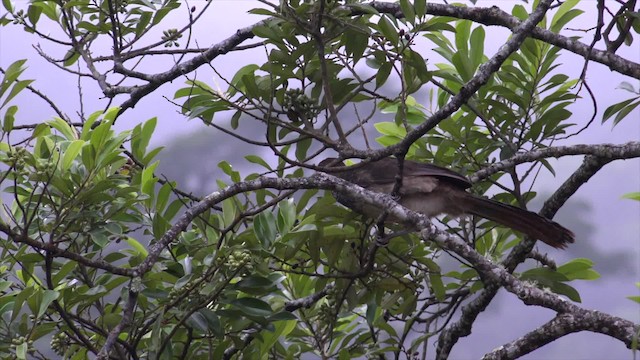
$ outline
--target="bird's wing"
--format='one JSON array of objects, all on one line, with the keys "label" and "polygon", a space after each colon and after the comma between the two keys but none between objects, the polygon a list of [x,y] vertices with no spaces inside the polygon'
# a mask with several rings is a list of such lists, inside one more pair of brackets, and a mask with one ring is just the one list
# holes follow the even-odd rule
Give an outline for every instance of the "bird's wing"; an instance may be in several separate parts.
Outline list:
[{"label": "bird's wing", "polygon": [[[412,177],[434,177],[447,181],[464,190],[472,186],[466,177],[456,172],[446,168],[435,165],[405,160],[404,163],[403,173],[405,178]],[[396,158],[385,158],[371,163],[370,170],[365,178],[368,183],[379,185],[389,183],[394,183],[398,168],[398,164]],[[412,181],[419,181],[419,179],[415,179]]]}]

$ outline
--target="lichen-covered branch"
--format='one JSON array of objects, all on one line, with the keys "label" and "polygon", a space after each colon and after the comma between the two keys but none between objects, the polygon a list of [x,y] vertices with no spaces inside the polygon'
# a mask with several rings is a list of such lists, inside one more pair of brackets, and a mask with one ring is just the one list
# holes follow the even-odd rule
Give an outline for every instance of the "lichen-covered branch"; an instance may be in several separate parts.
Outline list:
[{"label": "lichen-covered branch", "polygon": [[[638,157],[638,143],[633,142],[621,146],[611,145],[579,145],[575,147],[564,147],[544,149],[529,159],[526,154],[517,155],[512,159],[507,160],[503,163],[508,163],[517,158],[513,163],[514,165],[523,159],[533,160],[540,159],[542,154],[550,156],[564,156],[576,151],[591,151],[610,158],[603,158],[592,156],[587,156],[582,164],[560,187],[544,204],[540,214],[547,217],[552,218],[561,206],[585,183],[607,163],[615,158],[622,159]],[[472,326],[478,315],[486,309],[497,293],[501,286],[492,283],[486,285],[484,290],[474,299],[462,308],[462,313],[459,319],[442,332],[439,338],[437,351],[440,358],[446,358],[454,345],[462,337],[470,335]],[[535,243],[534,239],[525,239],[512,250],[503,263],[507,271],[511,272],[527,258]],[[482,176],[478,176],[484,169],[474,175],[476,179],[489,175],[494,172],[489,171]]]},{"label": "lichen-covered branch", "polygon": [[571,155],[593,155],[599,158],[613,160],[628,159],[640,157],[640,142],[630,142],[621,145],[613,144],[592,144],[594,145],[585,144],[565,146],[551,147],[519,154],[505,160],[489,165],[470,176],[470,181],[475,182],[488,177],[496,173],[510,168],[517,165],[548,158],[558,158]]},{"label": "lichen-covered branch", "polygon": [[571,312],[559,314],[550,321],[523,336],[488,353],[483,356],[482,360],[513,359],[518,358],[532,352],[549,343],[569,334],[582,331],[590,331],[607,335],[619,339],[624,342],[627,347],[631,348],[634,335],[639,333],[640,327],[632,323],[599,311],[578,308]]},{"label": "lichen-covered branch", "polygon": [[[504,268],[493,263],[478,253],[462,240],[447,233],[440,231],[434,233],[432,229],[428,229],[421,235],[424,240],[433,240],[442,246],[469,261],[482,277],[485,284],[499,284],[519,298],[524,304],[544,307],[554,311],[560,315],[567,316],[573,321],[583,323],[568,326],[575,326],[574,330],[566,333],[580,331],[591,331],[607,335],[619,340],[630,348],[634,338],[640,331],[640,325],[624,319],[596,311],[583,309],[555,294],[533,286],[516,278]],[[437,356],[438,359],[445,359],[449,355],[443,353],[439,344]],[[517,345],[522,349],[536,347],[536,343],[532,344],[521,343]],[[530,340],[536,337],[530,335]],[[563,334],[556,334],[557,338]],[[512,357],[499,357],[508,359]],[[545,345],[541,343],[537,347]]]},{"label": "lichen-covered branch", "polygon": [[[640,64],[631,61],[612,52],[594,49],[589,45],[536,26],[528,35],[531,37],[570,51],[585,58],[605,65],[612,70],[640,80]],[[487,8],[477,7],[462,7],[428,2],[427,7],[427,13],[436,16],[448,16],[460,19],[465,19],[489,26],[502,26],[514,30],[522,21],[496,7]],[[390,3],[373,1],[370,5],[380,12],[394,14],[399,17],[403,17],[400,7],[397,3]]]}]

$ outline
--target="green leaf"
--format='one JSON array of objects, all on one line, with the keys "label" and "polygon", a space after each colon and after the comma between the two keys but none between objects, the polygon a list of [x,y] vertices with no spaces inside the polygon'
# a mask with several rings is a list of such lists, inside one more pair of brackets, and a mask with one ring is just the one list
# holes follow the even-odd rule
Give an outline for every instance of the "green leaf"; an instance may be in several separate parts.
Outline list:
[{"label": "green leaf", "polygon": [[400,0],[400,6],[406,20],[411,24],[415,24],[415,13],[413,5],[408,1],[410,0]]},{"label": "green leaf", "polygon": [[610,106],[604,111],[602,121],[603,123],[616,113],[629,104],[633,101],[635,100],[635,98],[631,98],[618,103],[614,104]]},{"label": "green leaf", "polygon": [[468,20],[461,20],[457,22],[456,27],[455,41],[456,47],[457,52],[465,62],[468,58],[469,50],[469,42],[471,31],[472,22]]},{"label": "green leaf", "polygon": [[250,275],[250,276],[243,278],[237,285],[239,289],[243,291],[248,293],[253,292],[265,292],[275,288],[277,284],[281,282],[282,278],[281,276],[278,281],[274,281],[270,278],[258,275]]},{"label": "green leaf", "polygon": [[296,218],[296,213],[295,206],[292,199],[287,199],[289,200],[278,202],[278,219],[277,224],[278,232],[283,235],[289,232],[293,226],[295,222]]},{"label": "green leaf", "polygon": [[26,359],[27,352],[28,348],[28,343],[27,341],[23,341],[18,345],[16,347],[16,358],[21,360]]},{"label": "green leaf", "polygon": [[[563,2],[561,6],[559,6],[551,21],[551,25],[550,30],[555,33],[559,32],[566,23],[579,14],[573,15],[578,10],[571,11],[579,2],[579,0],[568,0]],[[567,16],[564,16],[569,13],[574,13]]]},{"label": "green leaf", "polygon": [[146,258],[148,256],[148,252],[146,248],[139,242],[135,239],[128,236],[126,241],[128,245],[132,247],[136,252]]},{"label": "green leaf", "polygon": [[58,117],[53,117],[55,118],[47,123],[52,127],[60,132],[62,136],[71,141],[78,139],[78,135],[74,128],[73,128],[64,120]]},{"label": "green leaf", "polygon": [[161,21],[167,14],[180,6],[180,2],[176,1],[169,1],[167,5],[165,5],[156,11],[156,12],[153,18],[152,25],[156,25],[161,22]]},{"label": "green leaf", "polygon": [[85,141],[81,140],[72,141],[66,149],[64,153],[61,165],[62,165],[62,170],[65,171],[69,170],[74,161],[77,157],[85,143]]},{"label": "green leaf", "polygon": [[389,135],[398,138],[404,138],[406,135],[406,129],[403,127],[398,125],[394,122],[381,122],[374,124],[374,126],[378,132],[385,135]]},{"label": "green leaf", "polygon": [[6,290],[13,284],[11,281],[6,281],[2,280],[4,281],[0,281],[0,292],[4,292]]},{"label": "green leaf", "polygon": [[306,137],[306,135],[302,135],[296,143],[296,149],[295,151],[296,159],[302,162],[306,159],[308,150],[312,144],[312,138],[310,137]]},{"label": "green leaf", "polygon": [[231,119],[230,123],[232,127],[233,130],[235,130],[238,128],[239,124],[239,120],[242,114],[242,112],[243,111],[239,110],[235,112]]},{"label": "green leaf", "polygon": [[518,4],[513,7],[512,11],[512,15],[522,21],[523,21],[527,19],[529,15],[527,11],[523,5]]},{"label": "green leaf", "polygon": [[258,164],[262,166],[268,170],[271,171],[272,169],[266,161],[261,157],[254,155],[249,155],[245,156],[245,159],[252,163]]},{"label": "green leaf", "polygon": [[363,13],[364,14],[370,14],[375,15],[380,13],[373,7],[367,4],[359,3],[350,3],[352,4],[347,5],[353,9],[354,9]]},{"label": "green leaf", "polygon": [[6,10],[11,13],[13,13],[13,7],[10,0],[2,0],[3,5]]},{"label": "green leaf", "polygon": [[141,175],[140,188],[143,193],[149,196],[146,202],[147,206],[151,206],[154,195],[154,189],[155,185],[158,180],[154,175],[154,171],[159,164],[160,163],[156,161],[143,169]]},{"label": "green leaf", "polygon": [[237,215],[237,208],[234,203],[233,198],[228,198],[230,199],[225,199],[222,203],[222,209],[223,223],[225,227],[231,226],[236,219]]},{"label": "green leaf", "polygon": [[599,273],[592,269],[593,265],[593,261],[589,259],[585,258],[578,258],[570,261],[557,268],[556,271],[566,276],[570,280],[582,279],[583,280],[594,280],[600,277]]},{"label": "green leaf", "polygon": [[284,35],[281,29],[279,29],[278,25],[271,22],[266,25],[253,28],[252,31],[256,36],[267,39],[276,44],[284,44]]},{"label": "green leaf", "polygon": [[21,291],[15,296],[13,304],[13,308],[11,316],[11,321],[14,321],[19,315],[24,313],[23,310],[24,301],[32,296],[34,292],[33,286],[29,286]]},{"label": "green leaf", "polygon": [[240,175],[238,171],[233,170],[233,167],[226,161],[221,161],[218,165],[219,168],[226,174],[230,176],[231,180],[235,183],[240,182],[241,180]]},{"label": "green leaf", "polygon": [[57,291],[45,289],[43,292],[42,298],[40,301],[37,316],[35,317],[39,318],[42,317],[48,308],[51,303],[59,297],[59,293]]},{"label": "green leaf", "polygon": [[0,96],[1,98],[9,88],[14,85],[14,83],[26,68],[24,65],[26,63],[26,59],[16,61],[7,67],[5,71],[4,76],[0,84]]},{"label": "green leaf", "polygon": [[344,348],[340,350],[338,354],[338,360],[351,360],[352,358],[352,357],[348,350]]},{"label": "green leaf", "polygon": [[616,125],[622,120],[632,111],[639,105],[640,105],[640,100],[639,100],[634,103],[630,104],[629,106],[625,107],[619,111],[614,120],[614,126]]},{"label": "green leaf", "polygon": [[434,272],[429,274],[430,283],[433,293],[439,301],[444,301],[446,295],[446,291],[442,280],[441,274],[436,272]]},{"label": "green leaf", "polygon": [[64,59],[63,66],[68,67],[74,64],[80,57],[80,53],[75,51],[72,47],[70,50],[68,50],[64,57],[65,61]]},{"label": "green leaf", "polygon": [[416,15],[420,18],[423,18],[426,14],[426,0],[414,0],[414,7]]},{"label": "green leaf", "polygon": [[640,201],[640,192],[631,192],[633,193],[629,193],[622,196],[623,199],[629,199],[633,200]]},{"label": "green leaf", "polygon": [[232,301],[231,304],[233,307],[250,316],[263,317],[267,317],[273,314],[273,311],[269,304],[260,299],[252,298],[244,297],[246,298],[240,298]]},{"label": "green leaf", "polygon": [[221,323],[219,317],[215,313],[215,312],[207,308],[204,308],[197,311],[204,316],[206,320],[208,329],[217,337],[220,338],[224,338],[224,329]]},{"label": "green leaf", "polygon": [[393,68],[392,63],[386,62],[381,65],[380,66],[376,74],[376,79],[375,77],[376,85],[376,89],[380,88],[381,86],[385,84],[390,75],[392,68]]},{"label": "green leaf", "polygon": [[252,74],[259,69],[259,66],[255,64],[250,64],[245,66],[238,70],[232,79],[229,87],[228,92],[229,96],[233,96],[239,91],[237,90],[242,90],[241,86],[241,82],[244,76],[248,74]]},{"label": "green leaf", "polygon": [[103,120],[105,122],[113,123],[118,115],[120,111],[120,107],[118,106],[108,108],[104,113]]},{"label": "green leaf", "polygon": [[170,199],[173,187],[171,183],[165,183],[160,189],[157,194],[156,197],[156,211],[160,213],[160,212],[165,211],[164,210]]},{"label": "green leaf", "polygon": [[265,249],[269,248],[276,238],[277,232],[276,221],[275,217],[273,213],[269,211],[263,211],[254,218],[254,232],[257,238],[261,243]]},{"label": "green leaf", "polygon": [[569,285],[564,283],[556,283],[549,287],[552,291],[558,294],[567,296],[570,300],[577,302],[581,302],[581,298],[579,293],[576,289]]},{"label": "green leaf", "polygon": [[428,82],[431,78],[431,74],[428,70],[426,64],[425,59],[417,52],[409,49],[406,53],[407,57],[407,63],[414,68],[418,78],[424,83]]},{"label": "green leaf", "polygon": [[150,151],[141,159],[140,160],[144,165],[149,164],[156,156],[159,153],[165,148],[163,147],[159,147]]},{"label": "green leaf", "polygon": [[198,312],[194,312],[186,321],[187,325],[193,328],[201,333],[205,333],[207,332],[209,327],[208,322],[206,318],[202,313]]},{"label": "green leaf", "polygon": [[380,32],[394,45],[398,44],[399,38],[398,30],[396,28],[393,24],[387,17],[383,15],[380,18],[378,25]]},{"label": "green leaf", "polygon": [[5,113],[2,126],[4,132],[7,133],[13,130],[13,128],[15,120],[15,115],[18,109],[18,107],[14,105],[9,107]]},{"label": "green leaf", "polygon": [[483,26],[477,26],[473,31],[471,35],[470,42],[470,53],[469,57],[474,69],[477,69],[479,65],[483,63],[484,55],[485,32]]},{"label": "green leaf", "polygon": [[33,80],[21,80],[15,82],[9,94],[4,101],[2,105],[0,105],[0,108],[4,107],[7,103],[11,100],[19,93],[25,88],[33,82]]},{"label": "green leaf", "polygon": [[80,137],[80,139],[87,141],[90,140],[90,136],[91,132],[93,129],[93,125],[99,118],[102,114],[102,111],[96,111],[87,117],[87,120],[84,122]]},{"label": "green leaf", "polygon": [[521,274],[520,277],[523,280],[534,280],[543,283],[558,282],[563,281],[567,281],[568,279],[564,274],[555,271],[545,267],[541,267],[539,268],[534,268],[526,271]]},{"label": "green leaf", "polygon": [[[295,316],[294,319],[290,319],[287,321],[278,321],[274,324],[275,328],[272,332],[266,329],[261,332],[260,337],[262,340],[260,344],[260,354],[268,354],[273,347],[277,344],[280,339],[284,338],[296,328],[297,321],[295,321]],[[287,314],[292,315],[288,312],[281,312],[281,314]],[[275,321],[272,316],[269,320],[271,321]],[[287,320],[286,318],[281,320]]]},{"label": "green leaf", "polygon": [[276,15],[275,13],[269,10],[262,8],[255,8],[250,10],[249,9],[248,13],[258,15],[272,16]]},{"label": "green leaf", "polygon": [[132,133],[131,140],[131,146],[132,152],[137,159],[143,159],[157,124],[157,117],[155,117],[150,119],[142,124],[137,125],[134,129]]},{"label": "green leaf", "polygon": [[104,231],[97,229],[96,230],[90,231],[89,235],[90,235],[92,241],[101,248],[102,248],[106,247],[109,243],[109,239],[107,235]]}]

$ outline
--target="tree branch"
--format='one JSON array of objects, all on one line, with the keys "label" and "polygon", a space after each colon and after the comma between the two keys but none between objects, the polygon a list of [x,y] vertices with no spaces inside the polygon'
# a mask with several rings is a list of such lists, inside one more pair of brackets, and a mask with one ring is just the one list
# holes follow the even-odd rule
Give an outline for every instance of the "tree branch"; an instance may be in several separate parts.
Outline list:
[{"label": "tree branch", "polygon": [[[612,70],[640,80],[640,64],[631,61],[611,52],[593,49],[588,45],[542,28],[536,27],[527,35],[529,36],[572,52],[585,58],[605,65]],[[461,7],[427,2],[427,13],[431,15],[451,17],[470,20],[483,25],[507,27],[513,31],[521,23],[519,19],[495,7],[488,8],[472,7]],[[394,14],[398,17],[404,17],[398,4],[373,1],[369,4],[380,12]]]},{"label": "tree branch", "polygon": [[640,142],[630,142],[620,145],[610,144],[587,145],[587,144],[553,147],[518,154],[509,159],[489,165],[473,174],[469,177],[470,181],[475,183],[496,173],[503,170],[508,169],[520,164],[535,161],[546,158],[558,158],[569,155],[593,155],[605,159],[614,160],[635,158],[640,157]]},{"label": "tree branch", "polygon": [[[475,75],[461,87],[458,93],[444,106],[439,109],[429,118],[407,134],[403,140],[396,144],[377,151],[366,151],[346,149],[340,153],[344,157],[366,158],[372,160],[377,160],[392,154],[405,154],[409,147],[420,138],[456,111],[470,99],[489,79],[493,74],[498,71],[503,63],[512,53],[516,52],[532,30],[544,17],[550,5],[553,0],[542,0],[526,21],[520,22],[512,29],[513,33],[507,42],[501,46],[495,54],[486,62],[479,67]],[[498,12],[499,8],[495,7],[491,11]]]},{"label": "tree branch", "polygon": [[[572,331],[566,332],[589,331],[605,334],[621,341],[630,349],[634,339],[640,331],[640,326],[628,320],[591,310],[585,310],[553,293],[538,288],[521,281],[508,272],[505,268],[495,265],[478,253],[462,240],[443,231],[434,231],[428,227],[420,233],[423,240],[433,240],[444,248],[454,252],[473,264],[475,269],[479,272],[485,284],[495,283],[504,286],[506,290],[514,294],[526,305],[535,305],[547,308],[567,317],[576,323]],[[532,349],[522,353],[525,354],[545,344],[541,343],[528,344],[518,343],[519,349],[523,350]],[[449,356],[441,351],[442,347],[439,342],[437,359],[445,359]],[[558,338],[566,334],[559,332],[555,334],[549,334],[545,339],[552,337]],[[529,332],[529,338],[535,338]]]},{"label": "tree branch", "polygon": [[[468,336],[471,332],[471,328],[478,315],[486,309],[499,290],[500,284],[485,284],[485,289],[474,299],[469,304],[462,308],[462,313],[459,320],[451,325],[441,333],[438,342],[438,358],[446,358],[454,345],[462,337]],[[604,160],[588,155],[583,163],[547,201],[540,212],[541,215],[551,218],[573,193],[585,183],[607,163],[612,160]],[[527,258],[535,243],[533,239],[526,239],[515,247],[513,251],[509,254],[503,263],[507,271],[511,272]],[[637,157],[635,146],[631,146],[630,154],[621,154],[615,151],[615,145],[604,145],[602,155],[614,154],[620,158]],[[570,147],[561,147],[567,150],[577,150]],[[585,149],[597,149],[592,146]],[[542,152],[549,150],[543,148]]]},{"label": "tree branch", "polygon": [[112,348],[115,344],[120,333],[128,326],[129,326],[133,318],[133,314],[137,303],[138,292],[131,289],[132,285],[130,283],[130,288],[128,293],[128,297],[121,321],[111,330],[106,340],[104,345],[98,354],[97,359],[100,360],[105,360],[109,358],[109,354]]},{"label": "tree branch", "polygon": [[634,324],[625,322],[621,323],[619,318],[597,311],[591,310],[579,309],[574,312],[559,314],[550,321],[520,338],[502,346],[484,355],[482,360],[515,359],[532,352],[566,335],[577,332],[584,331],[590,331],[607,335],[622,340],[628,348],[631,348],[634,331],[638,331],[639,327]]}]

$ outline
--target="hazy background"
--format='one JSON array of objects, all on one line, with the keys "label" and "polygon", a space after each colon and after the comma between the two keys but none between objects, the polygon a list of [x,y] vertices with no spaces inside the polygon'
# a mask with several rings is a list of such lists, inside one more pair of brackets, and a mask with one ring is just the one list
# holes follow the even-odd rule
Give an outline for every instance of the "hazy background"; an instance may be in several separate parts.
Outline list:
[{"label": "hazy background", "polygon": [[[539,251],[548,252],[560,263],[576,257],[591,257],[602,277],[594,282],[577,281],[570,284],[580,291],[584,308],[601,310],[640,323],[640,306],[625,297],[640,294],[634,283],[640,280],[640,202],[620,198],[624,194],[640,190],[640,159],[612,162],[582,187],[560,212],[557,219],[575,232],[577,241],[565,251],[555,251],[544,245],[539,246]],[[165,146],[160,169],[168,178],[178,180],[180,186],[200,195],[216,190],[217,163],[225,160],[246,175],[249,169],[243,155],[260,154],[271,160],[272,155],[237,141],[194,120],[187,121],[167,99],[172,99],[175,90],[183,86],[185,79],[178,79],[147,96],[118,120],[117,129],[128,129],[154,116],[158,116],[158,127],[153,142],[154,146]],[[45,94],[75,121],[80,107],[77,77],[59,70],[39,56],[33,47],[40,43],[48,54],[55,58],[62,58],[66,50],[24,32],[17,26],[0,27],[0,65],[4,68],[18,59],[29,59],[22,79],[37,79],[32,85]],[[470,337],[462,339],[451,355],[451,359],[475,359],[499,345],[513,340],[552,318],[554,313],[545,309],[525,306],[511,294],[503,292],[479,318]],[[626,78],[597,63],[590,63],[587,80],[597,97],[598,115],[592,127],[561,145],[573,144],[620,143],[640,140],[640,108],[612,130],[611,123],[600,124],[601,114],[610,105],[630,97],[630,93],[615,88],[622,81],[627,81],[638,87],[638,81]],[[193,37],[201,48],[216,43],[235,33],[238,28],[250,25],[262,17],[246,14],[249,9],[261,6],[257,1],[213,0],[212,7],[195,28]],[[601,335],[584,332],[568,336],[545,347],[525,359],[631,359],[632,355],[620,342]],[[52,118],[55,114],[46,103],[26,90],[13,102],[19,106],[16,125],[38,123]],[[242,65],[264,62],[265,50],[258,48],[250,51],[232,52],[216,59],[210,64],[229,80]],[[581,164],[582,157],[566,157],[554,163],[557,177],[542,171],[537,184],[538,192],[550,194]],[[85,115],[102,109],[107,103],[94,80],[82,79],[82,98]],[[580,99],[569,109],[574,112],[571,121],[582,127],[591,117],[593,110],[590,99]],[[560,71],[576,78],[584,65],[581,57],[562,51]],[[595,1],[583,1],[578,6],[587,12],[569,25],[573,28],[589,28],[595,25]],[[487,37],[486,54],[490,57],[509,35],[502,27],[486,28]],[[215,77],[212,70],[203,66],[196,73],[187,75],[226,91],[226,84]],[[161,31],[172,27],[181,28],[187,17],[186,9],[181,9],[166,18],[154,40],[159,40]],[[146,72],[163,72],[171,66],[172,59],[150,58],[141,68]],[[639,38],[632,48],[624,47],[618,53],[633,61],[640,62]],[[527,4],[514,1],[478,1],[478,6],[498,5],[509,13],[515,3]],[[261,139],[261,127],[241,121],[242,132]],[[429,61],[429,66],[439,61],[435,53],[424,48],[419,50]],[[109,44],[96,44],[94,54],[109,54]],[[584,36],[583,42],[590,43],[590,34],[564,30],[563,35]],[[41,26],[40,31],[56,34],[56,28]],[[203,7],[204,1],[190,1],[189,6]],[[221,125],[226,124],[226,119],[217,115],[215,121]],[[425,91],[416,96],[420,101],[427,102]],[[117,105],[127,99],[121,95],[112,104]],[[16,7],[26,6],[26,1],[18,1]]]}]

